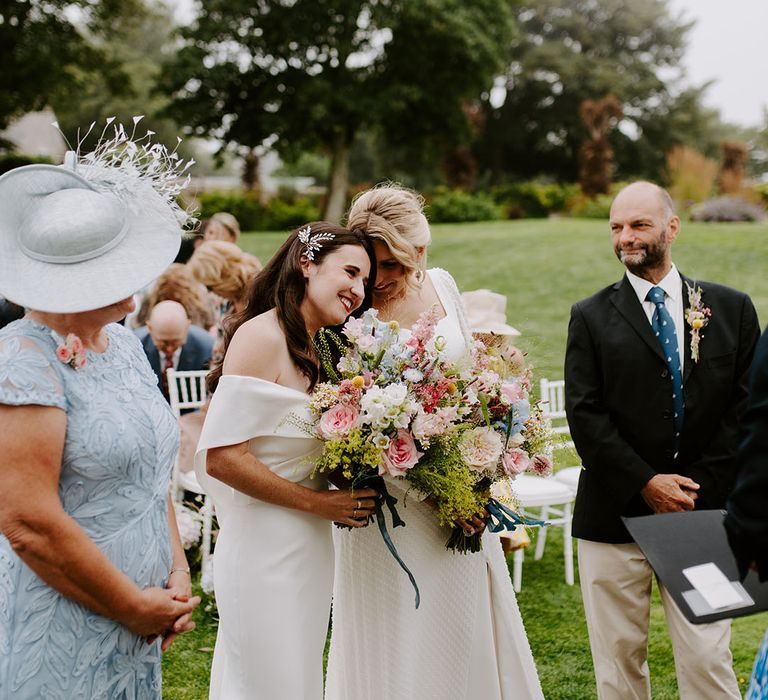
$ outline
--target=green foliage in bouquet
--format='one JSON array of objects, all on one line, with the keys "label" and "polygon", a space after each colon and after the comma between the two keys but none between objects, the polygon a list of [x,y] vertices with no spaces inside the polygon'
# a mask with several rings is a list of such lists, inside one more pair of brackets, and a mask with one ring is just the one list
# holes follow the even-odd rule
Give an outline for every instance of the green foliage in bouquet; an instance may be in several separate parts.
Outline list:
[{"label": "green foliage in bouquet", "polygon": [[345,442],[338,441],[325,443],[325,450],[316,463],[314,474],[321,473],[331,473],[335,471],[340,471],[353,488],[373,470],[377,471],[382,458],[381,449],[375,446],[360,428],[353,428],[349,433]]},{"label": "green foliage in bouquet", "polygon": [[474,515],[482,512],[490,494],[490,488],[476,490],[476,478],[467,468],[458,448],[458,444],[463,431],[459,430],[432,440],[429,448],[422,459],[408,474],[408,480],[412,487],[425,494],[441,494],[436,504],[440,526],[452,527],[456,519],[469,519]]}]

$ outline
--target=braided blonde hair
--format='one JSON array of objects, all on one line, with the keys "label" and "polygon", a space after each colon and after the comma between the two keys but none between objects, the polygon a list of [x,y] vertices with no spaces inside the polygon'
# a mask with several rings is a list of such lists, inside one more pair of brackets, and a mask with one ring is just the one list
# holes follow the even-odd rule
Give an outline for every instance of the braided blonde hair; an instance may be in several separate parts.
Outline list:
[{"label": "braided blonde hair", "polygon": [[351,230],[359,229],[372,238],[382,240],[388,247],[392,255],[404,267],[409,283],[413,272],[418,282],[423,280],[426,267],[426,252],[420,255],[419,248],[425,249],[431,243],[431,235],[428,223],[423,212],[424,199],[415,192],[396,183],[383,183],[356,196],[348,213],[347,227]]}]

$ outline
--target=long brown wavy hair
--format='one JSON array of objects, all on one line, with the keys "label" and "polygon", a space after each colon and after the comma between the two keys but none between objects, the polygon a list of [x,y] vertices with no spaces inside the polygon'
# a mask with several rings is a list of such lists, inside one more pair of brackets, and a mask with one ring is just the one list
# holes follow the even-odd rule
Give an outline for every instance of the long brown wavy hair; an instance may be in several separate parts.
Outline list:
[{"label": "long brown wavy hair", "polygon": [[[224,327],[224,356],[237,329],[245,322],[274,308],[281,327],[285,333],[289,354],[296,367],[308,378],[310,391],[320,378],[319,362],[300,309],[306,290],[306,281],[301,266],[301,258],[306,252],[306,247],[297,236],[301,227],[292,232],[273,257],[253,280],[249,290],[247,304],[243,311],[230,317]],[[331,253],[344,245],[356,245],[364,248],[370,261],[370,272],[363,302],[354,315],[360,314],[371,306],[376,274],[376,261],[371,238],[357,230],[349,230],[327,222],[319,221],[309,223],[312,236],[320,234],[332,234],[332,238],[322,241],[322,245],[314,251],[314,263],[318,265]],[[214,392],[222,375],[223,359],[207,375],[207,385],[209,392]]]}]

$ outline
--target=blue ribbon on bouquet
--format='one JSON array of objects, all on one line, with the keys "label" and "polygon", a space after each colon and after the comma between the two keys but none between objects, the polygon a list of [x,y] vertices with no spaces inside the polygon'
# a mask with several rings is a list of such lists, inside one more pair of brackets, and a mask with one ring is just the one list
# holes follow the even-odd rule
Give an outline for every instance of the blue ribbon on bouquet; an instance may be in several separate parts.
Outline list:
[{"label": "blue ribbon on bouquet", "polygon": [[415,592],[415,608],[419,609],[420,599],[420,592],[414,576],[400,556],[390,536],[386,525],[383,504],[389,509],[392,519],[392,528],[406,525],[395,508],[397,501],[388,491],[384,481],[381,477],[374,477],[366,480],[364,485],[376,489],[382,497],[376,500],[375,509],[376,521],[383,539],[392,556],[407,575]]},{"label": "blue ribbon on bouquet", "polygon": [[486,511],[490,514],[486,521],[487,527],[491,532],[496,533],[506,530],[513,532],[519,525],[528,526],[546,526],[549,524],[542,520],[538,520],[519,515],[506,506],[495,499],[491,497],[486,506]]}]

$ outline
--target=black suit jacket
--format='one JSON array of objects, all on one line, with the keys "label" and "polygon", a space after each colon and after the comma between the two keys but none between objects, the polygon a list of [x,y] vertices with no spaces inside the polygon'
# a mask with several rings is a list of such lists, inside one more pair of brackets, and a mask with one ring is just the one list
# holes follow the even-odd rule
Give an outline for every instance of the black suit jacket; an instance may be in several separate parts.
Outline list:
[{"label": "black suit jacket", "polygon": [[753,561],[757,562],[761,580],[768,580],[768,330],[759,341],[753,363],[750,379],[748,408],[743,420],[743,435],[736,461],[738,472],[735,487],[728,501],[725,524],[731,543],[744,575],[749,564]]},{"label": "black suit jacket", "polygon": [[[573,535],[596,542],[621,543],[633,541],[619,517],[651,514],[639,491],[656,473],[679,473],[700,483],[696,508],[722,508],[735,478],[734,457],[738,439],[739,421],[746,404],[748,372],[759,332],[756,313],[749,297],[737,290],[700,281],[703,305],[711,308],[712,315],[701,337],[698,363],[691,359],[689,326],[685,324],[683,383],[685,396],[685,414],[678,455],[674,455],[671,382],[665,359],[637,296],[627,277],[572,306],[565,363],[566,409],[571,433],[584,467],[579,483],[573,519]],[[685,282],[694,283],[683,276],[683,301],[687,308]]]},{"label": "black suit jacket", "polygon": [[[206,369],[210,362],[215,340],[208,332],[196,326],[190,326],[187,340],[182,349],[177,367],[177,371]],[[162,391],[162,382],[161,378],[162,368],[160,354],[146,328],[142,326],[135,331],[141,342],[150,364],[157,377],[158,387]],[[165,393],[165,399],[169,398]]]}]

